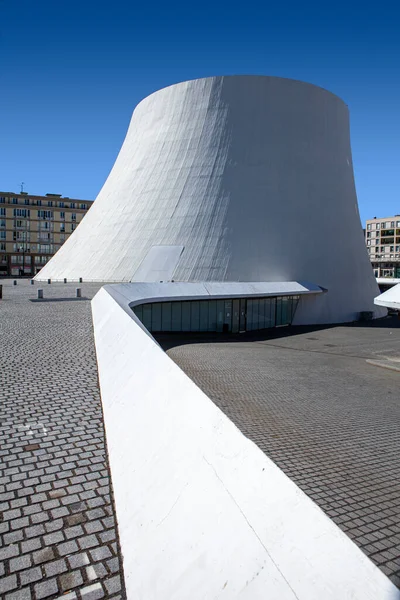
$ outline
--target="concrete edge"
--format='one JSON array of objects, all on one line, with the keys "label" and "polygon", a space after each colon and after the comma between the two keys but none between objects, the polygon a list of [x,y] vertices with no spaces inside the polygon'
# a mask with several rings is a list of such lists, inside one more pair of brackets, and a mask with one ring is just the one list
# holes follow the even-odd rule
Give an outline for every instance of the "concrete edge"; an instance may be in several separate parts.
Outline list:
[{"label": "concrete edge", "polygon": [[351,598],[362,600],[394,600],[400,598],[400,592],[390,581],[330,519],[252,442],[246,438],[232,423],[162,350],[140,324],[129,306],[129,298],[118,293],[111,295],[109,287],[100,289],[92,301],[92,308],[101,395],[128,599],[143,598],[147,600],[223,598],[310,600]]}]

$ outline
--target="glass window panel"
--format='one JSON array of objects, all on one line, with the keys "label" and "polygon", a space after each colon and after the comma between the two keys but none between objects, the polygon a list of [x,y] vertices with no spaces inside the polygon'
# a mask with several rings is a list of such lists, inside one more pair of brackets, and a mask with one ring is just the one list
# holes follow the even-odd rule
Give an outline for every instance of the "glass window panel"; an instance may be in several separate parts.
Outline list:
[{"label": "glass window panel", "polygon": [[217,329],[217,302],[214,300],[210,300],[208,303],[208,331],[216,331]]},{"label": "glass window panel", "polygon": [[180,302],[172,302],[171,315],[171,330],[174,331],[181,331],[182,327],[181,321],[182,303]]},{"label": "glass window panel", "polygon": [[281,298],[277,297],[279,298],[276,298],[276,326],[278,326],[282,324],[281,317],[282,317],[281,302]]},{"label": "glass window panel", "polygon": [[270,327],[275,327],[276,325],[276,300],[275,298],[271,298],[270,301]]},{"label": "glass window panel", "polygon": [[245,331],[246,329],[246,306],[247,302],[245,298],[241,299],[240,300],[240,309],[239,330],[241,331]]},{"label": "glass window panel", "polygon": [[162,311],[161,307],[161,303],[153,303],[152,306],[152,331],[159,332],[162,330],[161,311]]},{"label": "glass window panel", "polygon": [[190,302],[186,301],[182,303],[182,331],[186,331],[187,332],[191,330],[191,309]]},{"label": "glass window panel", "polygon": [[232,308],[233,304],[231,299],[225,299],[224,304],[224,319],[223,330],[227,331],[231,331],[232,327]]},{"label": "glass window panel", "polygon": [[282,297],[281,302],[282,300],[282,304],[281,323],[283,325],[288,324],[289,320],[288,302],[288,298],[286,297]]},{"label": "glass window panel", "polygon": [[189,304],[191,304],[191,331],[199,331],[200,309],[199,305],[199,301],[193,301]]},{"label": "glass window panel", "polygon": [[161,302],[162,312],[161,310],[162,315],[161,330],[164,331],[171,331],[171,302],[163,302],[162,304]]},{"label": "glass window panel", "polygon": [[255,330],[259,329],[259,299],[257,298],[253,300],[253,330]]},{"label": "glass window panel", "polygon": [[151,304],[147,304],[143,305],[143,317],[142,321],[145,327],[150,331],[152,331],[151,324],[152,309]]},{"label": "glass window panel", "polygon": [[246,330],[248,331],[252,331],[253,329],[253,299],[248,299],[247,302],[247,309]]},{"label": "glass window panel", "polygon": [[218,332],[222,332],[223,328],[224,318],[224,309],[225,305],[224,300],[218,300],[217,303],[217,330]]},{"label": "glass window panel", "polygon": [[[143,315],[143,306],[141,305],[134,307],[134,312],[140,321],[142,321]],[[37,258],[36,256],[35,258]]]},{"label": "glass window panel", "polygon": [[232,332],[234,333],[238,333],[239,331],[239,323],[240,307],[240,303],[239,299],[234,299],[232,305]]},{"label": "glass window panel", "polygon": [[263,329],[266,327],[265,322],[265,309],[266,299],[264,298],[260,298],[259,301],[259,329]]},{"label": "glass window panel", "polygon": [[270,316],[271,310],[271,299],[269,298],[265,298],[264,311],[264,327],[267,328],[271,327],[271,314]]},{"label": "glass window panel", "polygon": [[292,300],[292,310],[291,321],[293,321],[299,301],[300,297],[298,296],[294,296]]},{"label": "glass window panel", "polygon": [[199,331],[208,331],[208,301],[202,301],[198,304],[200,304],[200,318]]}]

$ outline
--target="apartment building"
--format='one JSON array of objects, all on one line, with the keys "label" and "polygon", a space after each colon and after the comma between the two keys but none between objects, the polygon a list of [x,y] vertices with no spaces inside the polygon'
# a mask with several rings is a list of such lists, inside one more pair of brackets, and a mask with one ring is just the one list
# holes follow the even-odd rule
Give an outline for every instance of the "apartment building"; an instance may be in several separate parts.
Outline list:
[{"label": "apartment building", "polygon": [[366,221],[365,236],[368,254],[376,277],[400,278],[400,215],[396,215],[391,217],[370,219]]},{"label": "apartment building", "polygon": [[0,276],[34,276],[50,259],[75,229],[83,218],[94,201],[73,199],[56,194],[47,194],[43,196],[32,195],[25,192],[18,194],[10,192],[0,192]]}]

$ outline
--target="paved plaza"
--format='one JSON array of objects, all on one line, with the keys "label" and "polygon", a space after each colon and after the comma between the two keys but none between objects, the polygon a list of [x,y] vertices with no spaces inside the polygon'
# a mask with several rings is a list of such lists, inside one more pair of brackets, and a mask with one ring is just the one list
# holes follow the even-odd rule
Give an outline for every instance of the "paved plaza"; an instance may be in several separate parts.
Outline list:
[{"label": "paved plaza", "polygon": [[[18,286],[3,280],[3,299],[0,304],[0,598],[7,600],[36,600],[61,597],[65,600],[95,600],[99,598],[122,599],[121,582],[122,576],[104,437],[102,413],[98,383],[90,304],[89,299],[99,290],[99,285],[81,284],[83,300],[74,299],[76,284],[30,284],[29,280],[18,280]],[[45,300],[41,302],[34,301],[38,287],[43,288]]]},{"label": "paved plaza", "polygon": [[248,437],[252,439],[306,494],[310,496],[400,588],[400,373],[367,363],[367,359],[383,363],[400,357],[400,322],[394,318],[359,326],[345,326],[317,329],[286,328],[257,334],[244,334],[227,338],[201,336],[176,337],[164,335],[156,337],[172,359],[196,382]]},{"label": "paved plaza", "polygon": [[[10,280],[3,282],[3,299],[0,304],[0,597],[5,600],[36,600],[61,597],[66,600],[124,599],[122,567],[115,524],[97,374],[90,301],[101,285],[81,283],[82,299],[75,299],[76,284],[39,284],[20,279],[15,287]],[[158,336],[167,352],[212,399],[274,462],[310,496],[400,588],[400,373],[370,364],[395,364],[400,355],[400,320],[387,319],[362,326],[345,326],[325,328],[285,328],[262,333],[233,336]],[[36,301],[38,286],[44,289],[44,301]]]}]

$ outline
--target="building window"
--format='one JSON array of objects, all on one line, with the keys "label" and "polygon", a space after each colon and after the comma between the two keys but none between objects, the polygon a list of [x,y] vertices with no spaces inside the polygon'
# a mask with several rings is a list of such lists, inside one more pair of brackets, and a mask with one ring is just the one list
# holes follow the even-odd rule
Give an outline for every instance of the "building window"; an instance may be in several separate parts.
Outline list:
[{"label": "building window", "polygon": [[60,217],[61,219],[65,219],[65,212],[60,212]]},{"label": "building window", "polygon": [[371,244],[371,240],[367,240],[367,246],[370,246]]},{"label": "building window", "polygon": [[1,244],[0,242],[0,250],[2,251],[6,251],[6,244],[2,242]]},{"label": "building window", "polygon": [[371,230],[371,224],[367,224],[367,230]]},{"label": "building window", "polygon": [[36,212],[39,219],[52,219],[53,217],[53,211],[40,210]]},{"label": "building window", "polygon": [[394,228],[395,224],[394,220],[393,222],[390,222],[390,227],[393,228]]},{"label": "building window", "polygon": [[5,218],[6,214],[6,210],[3,206],[1,209],[0,207],[0,216],[4,216]]},{"label": "building window", "polygon": [[53,205],[53,201],[48,201],[47,204],[48,207],[52,207]]},{"label": "building window", "polygon": [[37,200],[37,206],[42,206],[42,201],[41,200]]},{"label": "building window", "polygon": [[0,231],[0,239],[1,239],[5,240],[6,238],[6,232],[4,231]]},{"label": "building window", "polygon": [[397,254],[400,250],[400,246],[396,246],[395,251]]},{"label": "building window", "polygon": [[399,228],[400,228],[400,221],[397,221],[396,223],[396,227]]},{"label": "building window", "polygon": [[24,203],[25,205],[29,205],[30,201],[29,199],[25,199]]},{"label": "building window", "polygon": [[0,204],[5,204],[5,197],[0,197]]},{"label": "building window", "polygon": [[394,252],[394,246],[390,246],[390,252]]},{"label": "building window", "polygon": [[380,228],[380,224],[378,223],[376,223],[376,230],[379,230]]},{"label": "building window", "polygon": [[72,233],[75,229],[76,228],[76,224],[75,223],[71,223],[71,231]]},{"label": "building window", "polygon": [[13,212],[13,216],[16,217],[21,217],[25,218],[30,217],[30,209],[14,209]]},{"label": "building window", "polygon": [[12,204],[18,204],[18,199],[17,198],[13,198],[12,200]]},{"label": "building window", "polygon": [[75,209],[75,203],[70,203],[70,207],[71,209]]},{"label": "building window", "polygon": [[72,213],[71,215],[71,219],[72,221],[76,221],[76,213]]},{"label": "building window", "polygon": [[4,227],[6,227],[6,223],[5,219],[0,219],[0,227],[6,228]]},{"label": "building window", "polygon": [[60,232],[65,232],[65,225],[64,223],[60,223]]},{"label": "building window", "polygon": [[38,244],[38,252],[45,254],[48,254],[53,253],[53,245],[49,244]]},{"label": "building window", "polygon": [[86,210],[87,209],[87,205],[85,204],[81,204],[80,207],[81,209]]},{"label": "building window", "polygon": [[371,236],[371,232],[367,232],[367,238],[370,238]]},{"label": "building window", "polygon": [[59,202],[59,206],[60,208],[64,208],[65,204],[64,206],[64,202]]}]

